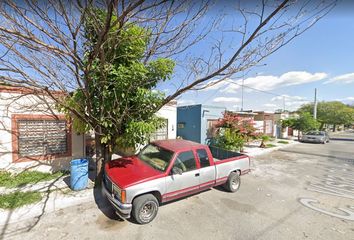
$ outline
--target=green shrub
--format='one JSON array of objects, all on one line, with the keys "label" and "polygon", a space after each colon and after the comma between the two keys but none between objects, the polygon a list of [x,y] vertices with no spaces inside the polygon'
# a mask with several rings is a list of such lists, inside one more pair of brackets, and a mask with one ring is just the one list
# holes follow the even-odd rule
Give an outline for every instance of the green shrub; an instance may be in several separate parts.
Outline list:
[{"label": "green shrub", "polygon": [[277,146],[273,144],[266,144],[266,148],[270,148],[275,147]]},{"label": "green shrub", "polygon": [[276,143],[287,144],[290,142],[283,140],[281,140]]}]

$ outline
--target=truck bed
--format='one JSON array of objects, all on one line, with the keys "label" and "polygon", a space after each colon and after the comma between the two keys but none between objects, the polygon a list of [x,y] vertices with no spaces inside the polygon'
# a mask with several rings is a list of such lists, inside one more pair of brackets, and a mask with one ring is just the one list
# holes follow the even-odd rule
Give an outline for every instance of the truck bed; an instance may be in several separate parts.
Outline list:
[{"label": "truck bed", "polygon": [[212,154],[215,163],[216,162],[223,160],[229,159],[233,158],[232,159],[239,157],[244,156],[246,155],[240,153],[231,151],[224,149],[219,148],[211,146],[209,146],[209,148]]},{"label": "truck bed", "polygon": [[238,169],[241,175],[246,173],[249,172],[250,168],[250,163],[249,158],[247,155],[219,148],[211,146],[209,146],[210,151],[213,157],[215,166],[216,168],[216,179],[217,179],[216,183],[217,185],[226,182],[227,178],[228,177],[230,173],[230,169]]}]

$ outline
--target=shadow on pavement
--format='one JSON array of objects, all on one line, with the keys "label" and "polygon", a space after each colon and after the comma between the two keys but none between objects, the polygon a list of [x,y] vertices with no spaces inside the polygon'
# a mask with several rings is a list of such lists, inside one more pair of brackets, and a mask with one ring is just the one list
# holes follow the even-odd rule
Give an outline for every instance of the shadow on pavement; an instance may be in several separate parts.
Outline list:
[{"label": "shadow on pavement", "polygon": [[125,221],[119,217],[115,212],[115,210],[106,197],[103,195],[101,187],[95,187],[94,190],[94,196],[95,202],[99,210],[108,218],[112,220],[123,221]]}]

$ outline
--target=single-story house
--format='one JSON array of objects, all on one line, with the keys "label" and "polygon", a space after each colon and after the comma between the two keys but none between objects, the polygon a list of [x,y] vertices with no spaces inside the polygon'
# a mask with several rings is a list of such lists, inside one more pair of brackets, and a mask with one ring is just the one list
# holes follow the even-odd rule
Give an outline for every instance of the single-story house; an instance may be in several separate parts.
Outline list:
[{"label": "single-story house", "polygon": [[275,113],[273,112],[259,111],[255,111],[254,113],[258,114],[254,116],[254,120],[255,126],[259,132],[269,136],[274,137],[276,136],[276,128]]},{"label": "single-story house", "polygon": [[[66,119],[64,115],[53,109],[51,101],[41,101],[47,96],[36,96],[28,89],[21,87],[17,87],[0,85],[0,170],[19,170],[27,168],[31,168],[43,171],[55,171],[69,168],[70,161],[75,158],[86,157],[86,146],[88,142],[88,137],[82,134],[75,133],[72,128],[70,120]],[[156,132],[154,138],[159,139],[176,138],[176,102],[171,102],[160,109],[157,115],[166,119],[166,126]]]},{"label": "single-story house", "polygon": [[177,137],[180,137],[184,139],[189,140],[196,142],[205,144],[211,136],[211,131],[212,127],[219,119],[223,117],[223,114],[227,108],[223,107],[206,105],[200,104],[195,105],[181,106],[177,107]]}]

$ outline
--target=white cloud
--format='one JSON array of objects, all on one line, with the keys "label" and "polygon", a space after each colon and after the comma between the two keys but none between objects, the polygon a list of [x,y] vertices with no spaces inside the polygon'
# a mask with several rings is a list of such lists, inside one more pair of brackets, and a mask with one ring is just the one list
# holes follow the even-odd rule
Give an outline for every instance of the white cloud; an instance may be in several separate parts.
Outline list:
[{"label": "white cloud", "polygon": [[295,110],[301,106],[301,105],[306,104],[310,102],[307,98],[299,96],[295,96],[285,95],[284,93],[284,95],[271,98],[271,101],[274,102],[278,102],[278,106],[284,107],[283,106],[283,97],[285,101],[285,106],[287,110]]},{"label": "white cloud", "polygon": [[263,104],[263,106],[271,108],[274,108],[278,106],[276,104],[266,103],[267,104]]},{"label": "white cloud", "polygon": [[[204,91],[217,90],[221,88],[223,88],[229,85],[229,82],[226,81],[230,79],[226,79],[221,81],[219,80],[217,80],[211,81],[206,84],[202,86],[199,87],[207,87],[205,88],[197,91]],[[221,82],[218,82],[219,81]]]},{"label": "white cloud", "polygon": [[344,103],[349,103],[354,102],[354,97],[345,97],[347,98],[335,99],[336,101],[340,101]]},{"label": "white cloud", "polygon": [[[255,88],[261,90],[271,90],[276,88],[288,86],[299,85],[321,80],[325,79],[327,76],[327,74],[323,72],[314,73],[310,73],[305,71],[290,71],[292,72],[287,72],[279,76],[267,75],[259,75],[255,77],[252,77],[244,79],[243,83],[245,87],[245,90],[250,89],[246,87]],[[238,91],[241,87],[242,83],[242,79],[235,81],[231,82],[230,78],[220,82],[212,86],[205,89],[206,91],[220,89],[221,92],[234,93]],[[216,82],[217,81],[211,81]]]},{"label": "white cloud", "polygon": [[279,101],[285,99],[286,103],[288,101],[307,101],[305,97],[297,96],[292,96],[284,94],[284,95],[279,96],[275,97],[272,98],[271,101]]},{"label": "white cloud", "polygon": [[213,99],[213,102],[220,103],[238,103],[242,100],[240,98],[232,97],[217,97]]},{"label": "white cloud", "polygon": [[340,82],[345,84],[354,83],[354,73],[347,73],[349,74],[345,74],[337,76],[323,83],[325,84],[337,82]]},{"label": "white cloud", "polygon": [[194,100],[182,99],[181,100],[177,100],[177,105],[179,106],[188,105],[192,105],[196,103]]}]

